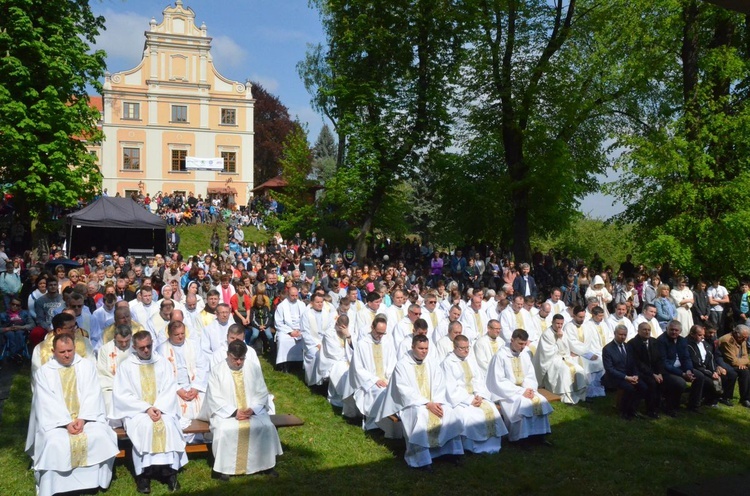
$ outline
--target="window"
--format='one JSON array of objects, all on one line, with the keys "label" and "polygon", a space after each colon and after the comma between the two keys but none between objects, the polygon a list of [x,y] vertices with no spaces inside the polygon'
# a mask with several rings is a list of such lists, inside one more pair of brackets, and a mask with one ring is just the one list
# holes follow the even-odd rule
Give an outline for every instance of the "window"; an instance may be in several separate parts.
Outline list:
[{"label": "window", "polygon": [[137,198],[139,195],[139,190],[124,189],[124,197],[127,198]]},{"label": "window", "polygon": [[186,171],[186,162],[187,150],[172,150],[172,156],[171,171]]},{"label": "window", "polygon": [[138,120],[140,119],[140,103],[125,102],[123,105],[123,119],[127,119]]},{"label": "window", "polygon": [[221,108],[221,125],[236,125],[236,109],[232,108]]},{"label": "window", "polygon": [[123,150],[123,170],[140,170],[140,148],[125,147]]},{"label": "window", "polygon": [[237,173],[236,166],[236,152],[221,152],[221,157],[224,162],[224,168],[223,172],[232,173]]},{"label": "window", "polygon": [[172,122],[181,123],[188,123],[187,112],[187,106],[177,105],[172,105]]}]

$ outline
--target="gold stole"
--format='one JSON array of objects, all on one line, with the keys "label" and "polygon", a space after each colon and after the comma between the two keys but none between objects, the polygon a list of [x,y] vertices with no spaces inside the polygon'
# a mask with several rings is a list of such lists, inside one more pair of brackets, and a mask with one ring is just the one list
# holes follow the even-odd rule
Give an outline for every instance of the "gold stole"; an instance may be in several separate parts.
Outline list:
[{"label": "gold stole", "polygon": [[572,383],[575,384],[576,373],[576,369],[574,364],[563,358],[563,362],[569,369],[569,371]]},{"label": "gold stole", "polygon": [[651,337],[656,338],[654,339],[658,338],[661,333],[659,332],[660,330],[653,322],[653,318],[649,323],[651,327]]},{"label": "gold stole", "polygon": [[[52,344],[55,336],[54,332],[49,332],[45,337],[43,343],[40,348],[40,357],[41,365],[45,364],[52,358],[53,354]],[[75,334],[74,341],[76,354],[83,358],[86,358],[86,347],[85,345],[83,331],[79,329]]]},{"label": "gold stole", "polygon": [[603,348],[606,343],[605,342],[605,338],[600,324],[599,324],[595,326],[598,332],[600,339],[601,345]]},{"label": "gold stole", "polygon": [[[432,394],[425,364],[421,363],[422,364],[415,364],[415,374],[420,393],[424,397],[428,399],[428,402],[432,402]],[[431,448],[439,447],[439,438],[441,423],[441,419],[428,410],[428,424],[427,426],[428,442]]]},{"label": "gold stole", "polygon": [[[238,420],[238,438],[237,455],[235,469],[235,473],[240,474],[246,474],[249,443],[250,429],[250,420]],[[243,410],[248,408],[244,384],[243,370],[231,370],[232,380],[233,378],[237,410]]]},{"label": "gold stole", "polygon": [[481,322],[481,320],[479,312],[474,312],[474,316],[476,329],[477,333],[477,339],[483,335],[483,330]]},{"label": "gold stole", "polygon": [[434,330],[436,329],[438,324],[437,314],[434,310],[433,312],[429,312],[433,327],[433,331]]},{"label": "gold stole", "polygon": [[[483,412],[485,416],[485,423],[488,436],[495,437],[496,435],[496,429],[494,412],[492,411],[494,407],[488,402],[483,400],[479,407]],[[463,371],[467,392],[472,395],[474,395],[474,389],[472,383],[474,377],[469,364],[466,360],[461,360],[461,364]]]},{"label": "gold stole", "polygon": [[398,317],[398,321],[401,321],[403,318],[404,317],[403,310],[402,308],[396,307],[396,312]]},{"label": "gold stole", "polygon": [[[511,363],[515,381],[515,385],[521,387],[526,376],[525,375],[522,367],[520,355],[519,357],[511,357]],[[531,399],[533,411],[533,415],[538,416],[543,414],[540,397],[535,393],[534,397]]]},{"label": "gold stole", "polygon": [[523,329],[525,330],[524,324],[523,317],[520,311],[519,312],[515,314],[516,328],[517,329]]},{"label": "gold stole", "polygon": [[[142,396],[143,400],[153,406],[156,401],[157,394],[156,389],[156,381],[154,367],[154,363],[144,364],[139,365]],[[151,453],[162,453],[166,452],[166,428],[163,419],[160,418],[157,422],[153,422],[152,446]]]},{"label": "gold stole", "polygon": [[490,338],[489,341],[493,356],[496,354],[499,348],[499,344],[497,341],[497,339],[494,339]]},{"label": "gold stole", "polygon": [[[61,382],[64,401],[70,415],[73,421],[77,420],[80,412],[80,405],[77,387],[77,382],[75,368],[72,366],[62,367],[58,370]],[[73,469],[87,465],[87,434],[83,432],[76,435],[69,434],[71,461],[71,466]]]},{"label": "gold stole", "polygon": [[373,343],[372,352],[373,356],[373,360],[375,364],[375,375],[381,380],[386,380],[385,377],[383,362],[383,357],[381,345],[383,343]]}]

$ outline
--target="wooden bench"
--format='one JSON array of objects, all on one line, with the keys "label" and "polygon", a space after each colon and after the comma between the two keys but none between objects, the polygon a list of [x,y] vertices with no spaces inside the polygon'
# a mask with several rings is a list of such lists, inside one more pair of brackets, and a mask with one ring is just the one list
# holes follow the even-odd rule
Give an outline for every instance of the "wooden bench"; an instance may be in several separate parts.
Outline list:
[{"label": "wooden bench", "polygon": [[[276,415],[270,415],[271,420],[276,428],[295,427],[304,425],[303,421],[294,415],[288,414],[278,414]],[[210,432],[209,423],[201,420],[192,420],[191,424],[183,430],[183,434],[206,434]],[[210,443],[204,442],[186,444],[186,453],[208,453]],[[127,434],[122,426],[114,429],[119,441],[129,440]],[[122,458],[126,456],[126,451],[122,448],[116,458]]]}]

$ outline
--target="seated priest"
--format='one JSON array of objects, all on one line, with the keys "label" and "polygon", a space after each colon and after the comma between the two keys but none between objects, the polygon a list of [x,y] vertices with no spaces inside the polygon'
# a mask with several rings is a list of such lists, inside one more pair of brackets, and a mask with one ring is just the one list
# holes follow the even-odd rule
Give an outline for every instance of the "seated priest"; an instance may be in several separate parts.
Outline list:
[{"label": "seated priest", "polygon": [[278,477],[274,469],[277,456],[283,453],[277,431],[266,409],[269,395],[258,360],[247,360],[248,346],[241,340],[236,340],[229,343],[225,360],[216,364],[212,369],[209,378],[206,399],[213,439],[212,450],[215,460],[213,468],[216,476],[222,480],[228,480],[231,475],[240,475],[258,473]]},{"label": "seated priest", "polygon": [[60,333],[53,340],[53,357],[37,371],[33,402],[32,415],[36,415],[33,465],[35,476],[37,494],[46,496],[61,492],[106,489],[110,484],[115,456],[119,452],[115,433],[106,422],[106,413],[94,364],[89,360],[83,359],[76,353],[74,339],[69,333]]},{"label": "seated priest", "polygon": [[494,453],[499,452],[501,445],[501,437],[509,433],[496,406],[489,399],[491,394],[486,389],[484,372],[470,353],[471,346],[469,340],[466,336],[460,335],[453,340],[454,352],[448,355],[443,361],[441,366],[445,380],[446,390],[446,397],[463,425],[462,442],[464,450],[476,453]]},{"label": "seated priest", "polygon": [[391,415],[398,415],[403,426],[406,443],[405,460],[410,467],[431,471],[433,459],[444,456],[457,460],[464,452],[461,440],[462,424],[446,397],[446,386],[442,371],[439,365],[428,359],[429,341],[426,335],[415,335],[413,339],[412,350],[397,363],[385,394],[385,398],[376,417],[379,425],[393,423]]},{"label": "seated priest", "polygon": [[549,415],[553,410],[548,401],[537,391],[538,385],[528,346],[528,333],[522,329],[515,329],[511,335],[510,342],[499,350],[490,363],[487,374],[486,384],[495,401],[501,405],[501,412],[509,432],[508,438],[510,442],[532,437],[544,444],[548,444],[544,436],[551,432]]}]

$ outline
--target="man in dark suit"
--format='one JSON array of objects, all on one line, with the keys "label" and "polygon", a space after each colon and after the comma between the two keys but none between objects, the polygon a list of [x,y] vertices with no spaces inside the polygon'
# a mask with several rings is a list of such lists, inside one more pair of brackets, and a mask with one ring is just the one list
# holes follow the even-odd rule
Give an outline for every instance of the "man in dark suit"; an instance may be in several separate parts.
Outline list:
[{"label": "man in dark suit", "polygon": [[627,347],[629,352],[633,355],[638,373],[639,381],[647,386],[646,401],[647,414],[653,418],[659,418],[658,412],[663,388],[665,387],[663,375],[664,372],[663,365],[655,339],[651,337],[651,325],[647,322],[642,322],[638,327],[637,331],[638,335],[629,341]]},{"label": "man in dark suit", "polygon": [[167,241],[171,248],[172,246],[172,251],[178,251],[180,242],[180,235],[176,231],[174,226],[172,226],[169,233],[167,235]]},{"label": "man in dark suit", "polygon": [[627,338],[628,330],[625,325],[620,324],[615,327],[614,339],[604,346],[602,356],[605,373],[602,379],[602,383],[605,387],[621,390],[623,394],[619,403],[618,408],[623,418],[629,421],[637,415],[637,407],[641,398],[647,394],[648,389],[645,383],[639,381],[638,373],[634,356],[626,350],[625,342]]},{"label": "man in dark suit", "polygon": [[529,296],[536,298],[538,291],[536,283],[533,276],[529,275],[530,267],[526,262],[519,265],[520,272],[514,280],[513,283],[514,295]]},{"label": "man in dark suit", "polygon": [[664,375],[665,383],[673,385],[665,390],[665,409],[668,415],[673,416],[670,412],[676,412],[679,406],[681,394],[687,387],[687,382],[692,382],[688,404],[688,411],[697,412],[701,403],[706,380],[704,375],[694,373],[692,360],[689,352],[686,338],[681,336],[682,329],[681,322],[672,319],[667,325],[665,332],[656,339],[666,374]]}]

